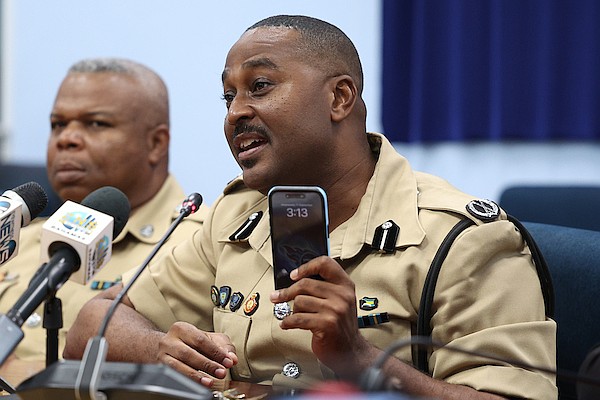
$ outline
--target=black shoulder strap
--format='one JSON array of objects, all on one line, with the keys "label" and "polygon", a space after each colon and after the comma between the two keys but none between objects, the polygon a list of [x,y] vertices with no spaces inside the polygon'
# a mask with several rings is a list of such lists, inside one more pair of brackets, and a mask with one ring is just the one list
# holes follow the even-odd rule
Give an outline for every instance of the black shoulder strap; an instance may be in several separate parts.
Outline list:
[{"label": "black shoulder strap", "polygon": [[[470,219],[466,219],[458,222],[450,231],[441,244],[432,262],[425,280],[419,307],[416,335],[429,337],[431,333],[432,304],[437,280],[443,263],[454,241],[465,229],[475,223]],[[533,238],[520,221],[508,214],[508,220],[516,226],[530,249],[535,266],[539,277],[544,300],[545,308],[547,317],[553,318],[554,314],[554,292],[550,274],[545,260]],[[428,357],[428,351],[421,346],[413,350],[414,358],[413,362],[416,368],[425,373],[429,374]]]}]

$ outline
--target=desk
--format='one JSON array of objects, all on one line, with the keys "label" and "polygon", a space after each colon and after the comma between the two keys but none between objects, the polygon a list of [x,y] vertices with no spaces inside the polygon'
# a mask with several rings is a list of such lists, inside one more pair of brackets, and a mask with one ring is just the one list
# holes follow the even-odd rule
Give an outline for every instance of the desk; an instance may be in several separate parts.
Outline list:
[{"label": "desk", "polygon": [[18,386],[21,382],[45,368],[45,361],[26,361],[20,360],[11,355],[7,360],[0,368],[0,376],[13,387]]},{"label": "desk", "polygon": [[[213,398],[221,398],[225,400],[235,399],[254,400],[274,398],[283,399],[290,399],[289,389],[279,388],[274,388],[270,386],[237,381],[223,380],[216,383],[213,389],[219,397]],[[291,397],[307,400],[321,400],[332,397],[332,393],[345,398],[355,400],[411,400],[416,398],[396,393],[383,392],[379,393],[370,393],[344,392],[338,382],[334,382],[332,386],[321,386],[320,392],[301,394],[297,394]],[[16,386],[29,377],[37,373],[45,368],[45,363],[40,361],[24,361],[11,357],[7,361],[0,369],[0,375],[11,385]],[[7,399],[16,400],[22,400],[16,395],[6,396]]]},{"label": "desk", "polygon": [[[0,376],[13,387],[17,387],[22,382],[28,378],[45,369],[45,361],[24,361],[11,356],[0,368]],[[232,398],[240,398],[233,395],[237,394],[244,394],[246,399],[260,399],[265,398],[274,391],[271,386],[261,385],[244,382],[225,380],[216,382],[213,390],[218,391],[223,393],[225,399]],[[0,391],[0,396],[8,395],[8,393]]]}]

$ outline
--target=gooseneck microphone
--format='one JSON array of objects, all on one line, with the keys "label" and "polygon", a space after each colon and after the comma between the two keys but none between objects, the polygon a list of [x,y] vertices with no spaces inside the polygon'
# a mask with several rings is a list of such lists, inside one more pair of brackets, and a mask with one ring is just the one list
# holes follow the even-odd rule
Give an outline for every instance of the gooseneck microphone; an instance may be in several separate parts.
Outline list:
[{"label": "gooseneck microphone", "polygon": [[13,189],[5,191],[0,197],[0,266],[16,256],[18,252],[18,248],[20,229],[26,226],[42,212],[47,205],[48,199],[44,189],[37,182],[28,182]]},{"label": "gooseneck microphone", "polygon": [[4,362],[24,336],[21,326],[37,307],[47,299],[53,296],[72,274],[79,270],[83,262],[87,269],[93,266],[94,271],[100,268],[110,259],[112,238],[120,232],[126,224],[129,214],[129,203],[125,195],[118,189],[111,187],[103,187],[91,193],[79,204],[68,201],[55,212],[44,225],[42,232],[42,250],[47,251],[48,261],[40,267],[30,282],[27,288],[7,314],[0,316],[0,365]]},{"label": "gooseneck microphone", "polygon": [[83,357],[75,385],[75,398],[79,400],[99,400],[107,398],[103,393],[99,391],[99,386],[102,375],[102,370],[108,349],[108,344],[104,336],[110,320],[122,299],[147,266],[170,236],[174,230],[184,218],[197,211],[202,203],[202,199],[201,195],[197,193],[193,193],[185,199],[181,206],[179,215],[173,222],[167,231],[146,259],[136,271],[132,278],[117,295],[111,304],[101,324],[97,335],[88,341]]}]

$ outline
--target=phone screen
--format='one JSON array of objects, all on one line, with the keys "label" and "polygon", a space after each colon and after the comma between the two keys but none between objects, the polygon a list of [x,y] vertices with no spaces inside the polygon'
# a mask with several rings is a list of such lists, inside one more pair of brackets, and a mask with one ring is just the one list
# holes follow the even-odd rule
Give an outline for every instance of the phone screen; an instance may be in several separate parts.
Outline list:
[{"label": "phone screen", "polygon": [[293,281],[289,278],[289,274],[292,270],[314,258],[323,255],[328,255],[328,232],[326,195],[322,189],[317,187],[274,187],[269,193],[269,202],[275,285],[277,289],[290,286]]}]

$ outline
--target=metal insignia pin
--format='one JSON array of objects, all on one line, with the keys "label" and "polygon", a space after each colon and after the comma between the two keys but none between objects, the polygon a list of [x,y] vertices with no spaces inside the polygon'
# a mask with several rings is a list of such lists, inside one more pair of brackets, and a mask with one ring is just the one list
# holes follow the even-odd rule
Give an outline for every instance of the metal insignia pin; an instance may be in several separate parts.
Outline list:
[{"label": "metal insignia pin", "polygon": [[154,227],[151,225],[145,225],[140,228],[140,233],[143,237],[147,238],[151,237],[154,232]]},{"label": "metal insignia pin", "polygon": [[292,314],[292,309],[290,305],[286,302],[281,302],[283,303],[278,303],[274,305],[274,314],[277,319],[282,320],[286,317]]},{"label": "metal insignia pin", "polygon": [[299,377],[300,375],[300,370],[299,366],[295,363],[293,362],[289,362],[284,365],[284,366],[282,370],[282,375],[286,376],[287,377],[295,379]]},{"label": "metal insignia pin", "polygon": [[472,215],[477,218],[485,222],[489,222],[495,220],[499,217],[500,213],[500,209],[498,205],[494,202],[490,200],[484,199],[477,199],[469,202],[466,206],[467,211]]}]

